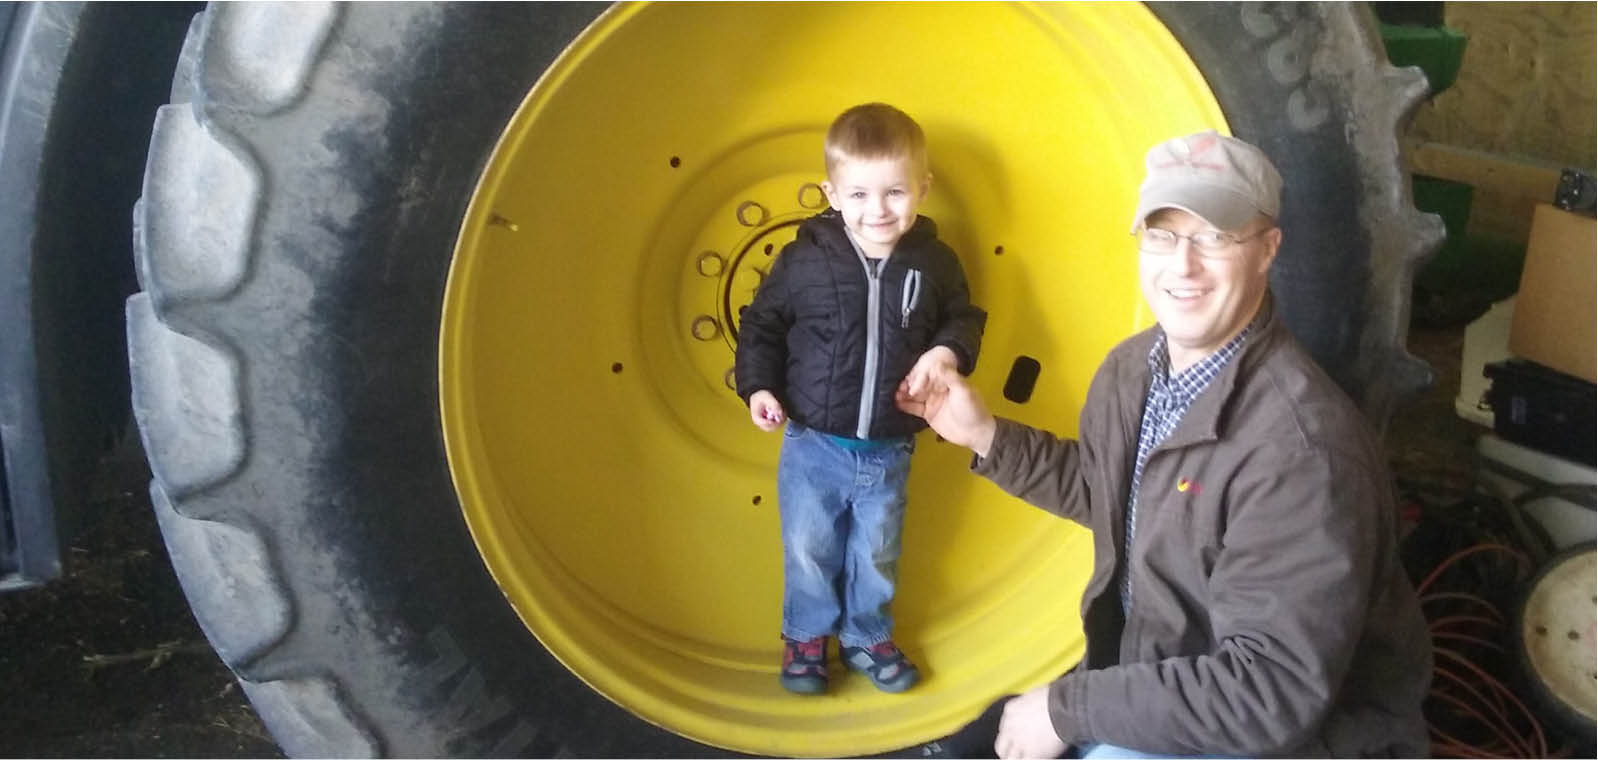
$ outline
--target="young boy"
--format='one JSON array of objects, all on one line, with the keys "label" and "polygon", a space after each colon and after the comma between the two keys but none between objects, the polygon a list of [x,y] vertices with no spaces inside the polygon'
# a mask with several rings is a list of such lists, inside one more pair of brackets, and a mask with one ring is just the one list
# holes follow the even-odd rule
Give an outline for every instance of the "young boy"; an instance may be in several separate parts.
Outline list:
[{"label": "young boy", "polygon": [[741,320],[736,360],[737,387],[757,428],[770,432],[787,423],[778,467],[778,497],[785,556],[782,686],[796,693],[822,693],[827,687],[826,637],[837,634],[844,664],[869,676],[878,689],[900,693],[919,681],[919,673],[893,642],[891,614],[913,436],[926,424],[894,407],[895,389],[904,381],[916,393],[931,375],[952,368],[969,375],[977,358],[986,313],[970,303],[966,278],[954,253],[937,238],[934,222],[916,213],[931,184],[923,131],[910,117],[892,106],[875,103],[853,107],[834,120],[825,139],[827,181],[821,186],[832,207],[800,224],[795,241],[784,248]]}]

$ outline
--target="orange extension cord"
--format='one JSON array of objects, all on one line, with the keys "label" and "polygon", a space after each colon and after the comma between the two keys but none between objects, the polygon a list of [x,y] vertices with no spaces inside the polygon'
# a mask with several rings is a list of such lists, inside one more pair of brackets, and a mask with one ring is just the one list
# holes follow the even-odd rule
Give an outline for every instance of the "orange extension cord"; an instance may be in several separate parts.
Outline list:
[{"label": "orange extension cord", "polygon": [[[1486,649],[1507,657],[1510,649],[1504,642],[1513,638],[1509,619],[1496,605],[1480,596],[1457,590],[1431,591],[1445,571],[1466,558],[1486,552],[1504,553],[1514,558],[1522,571],[1517,581],[1530,575],[1531,562],[1523,552],[1502,544],[1481,543],[1454,553],[1435,567],[1417,588],[1431,635],[1435,658],[1434,679],[1427,705],[1428,725],[1432,738],[1431,753],[1437,757],[1492,758],[1555,757],[1539,719],[1507,685],[1476,663],[1471,655]],[[1462,724],[1477,727],[1485,736],[1462,739],[1444,728]]]}]

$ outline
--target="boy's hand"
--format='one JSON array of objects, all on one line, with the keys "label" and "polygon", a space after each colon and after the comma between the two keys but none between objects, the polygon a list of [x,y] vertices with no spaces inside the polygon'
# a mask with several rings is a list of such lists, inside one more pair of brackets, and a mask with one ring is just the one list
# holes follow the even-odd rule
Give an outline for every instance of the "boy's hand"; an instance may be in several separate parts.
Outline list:
[{"label": "boy's hand", "polygon": [[749,407],[752,422],[762,431],[770,432],[779,428],[785,421],[785,413],[780,403],[772,393],[764,389],[751,394],[749,401]]},{"label": "boy's hand", "polygon": [[970,448],[979,456],[987,457],[996,432],[996,421],[977,392],[966,379],[951,369],[934,374],[920,394],[911,394],[909,387],[909,378],[900,384],[895,395],[896,406],[906,413],[924,418],[932,429],[947,441]]},{"label": "boy's hand", "polygon": [[946,346],[938,345],[923,353],[909,372],[901,385],[907,389],[910,396],[917,397],[925,392],[934,378],[945,372],[957,372],[958,358],[954,352]]}]

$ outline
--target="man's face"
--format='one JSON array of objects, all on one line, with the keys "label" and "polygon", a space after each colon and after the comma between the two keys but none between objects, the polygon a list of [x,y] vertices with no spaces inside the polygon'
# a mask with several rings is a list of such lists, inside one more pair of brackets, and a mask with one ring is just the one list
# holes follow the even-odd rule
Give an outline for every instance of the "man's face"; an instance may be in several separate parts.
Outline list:
[{"label": "man's face", "polygon": [[[1258,215],[1242,229],[1225,231],[1238,241],[1203,251],[1190,240],[1177,238],[1174,251],[1150,252],[1140,236],[1140,281],[1145,298],[1167,337],[1173,373],[1182,370],[1219,349],[1246,326],[1260,305],[1268,282],[1267,274],[1283,236],[1268,218]],[[1148,216],[1143,227],[1186,236],[1219,231],[1199,216],[1177,209],[1164,209]]]},{"label": "man's face", "polygon": [[930,176],[918,171],[907,157],[877,160],[842,160],[834,166],[822,188],[832,207],[839,211],[845,224],[867,255],[878,258],[888,256],[897,242],[914,224],[917,210],[929,187]]}]

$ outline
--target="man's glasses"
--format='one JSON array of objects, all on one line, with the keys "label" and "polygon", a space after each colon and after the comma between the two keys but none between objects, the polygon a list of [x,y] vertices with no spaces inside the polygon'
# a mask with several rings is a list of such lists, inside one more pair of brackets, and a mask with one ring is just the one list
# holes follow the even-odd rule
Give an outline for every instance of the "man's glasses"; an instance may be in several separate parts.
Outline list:
[{"label": "man's glasses", "polygon": [[1268,227],[1241,237],[1225,231],[1205,230],[1189,235],[1181,235],[1165,229],[1156,227],[1143,227],[1138,231],[1139,248],[1146,253],[1159,255],[1175,253],[1181,240],[1187,239],[1200,256],[1208,258],[1230,258],[1235,255],[1238,246],[1267,232],[1272,228]]}]

